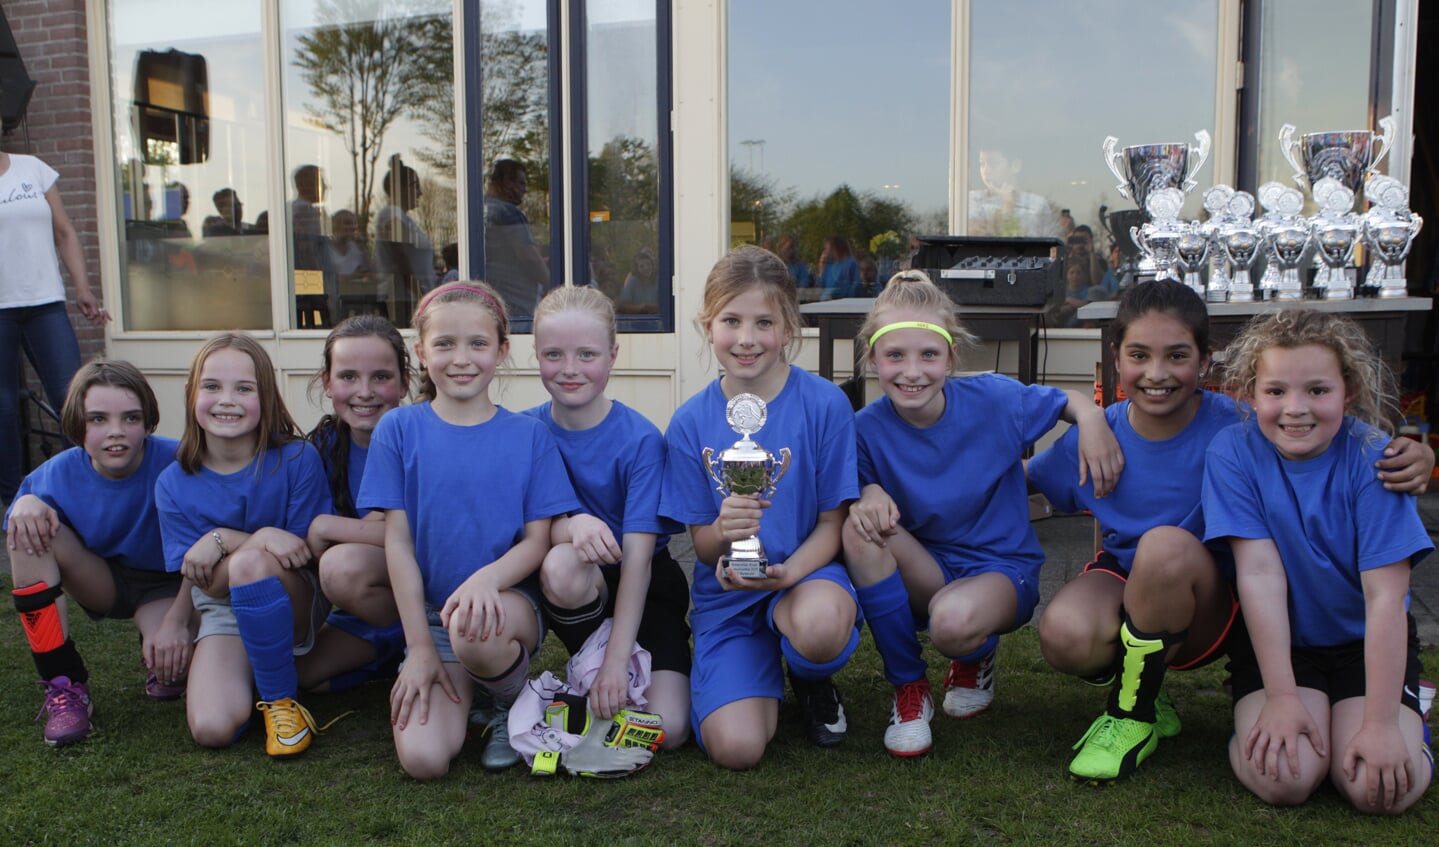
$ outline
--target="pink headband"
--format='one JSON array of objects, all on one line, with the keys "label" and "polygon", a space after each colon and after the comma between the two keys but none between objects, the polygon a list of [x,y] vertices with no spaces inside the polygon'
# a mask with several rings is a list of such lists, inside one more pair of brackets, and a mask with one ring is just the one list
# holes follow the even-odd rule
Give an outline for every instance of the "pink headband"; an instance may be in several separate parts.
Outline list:
[{"label": "pink headband", "polygon": [[505,311],[491,294],[480,288],[460,283],[453,283],[431,292],[423,298],[417,309],[417,314],[422,314],[437,295],[455,290],[463,290],[478,294],[488,301],[495,310],[497,315],[505,318]]}]

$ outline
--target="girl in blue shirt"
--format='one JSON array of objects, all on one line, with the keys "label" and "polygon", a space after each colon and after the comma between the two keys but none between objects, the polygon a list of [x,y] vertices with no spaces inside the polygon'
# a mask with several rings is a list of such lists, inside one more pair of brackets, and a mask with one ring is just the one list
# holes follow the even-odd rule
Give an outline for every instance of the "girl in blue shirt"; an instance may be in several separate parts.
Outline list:
[{"label": "girl in blue shirt", "polygon": [[385,414],[374,434],[358,507],[385,511],[385,558],[408,652],[391,694],[391,720],[398,759],[409,776],[422,781],[442,777],[464,744],[475,685],[487,691],[498,709],[507,710],[525,684],[530,658],[544,637],[536,572],[550,547],[551,519],[579,509],[554,440],[541,422],[499,407],[490,398],[490,384],[509,351],[508,317],[501,299],[486,283],[473,281],[444,284],[421,300],[414,320],[419,337],[415,350],[422,368],[420,402]]},{"label": "girl in blue shirt", "polygon": [[[836,386],[787,362],[800,333],[797,293],[782,259],[761,248],[742,245],[720,260],[709,274],[697,322],[725,373],[677,409],[666,434],[668,456],[659,513],[689,527],[697,558],[692,587],[695,654],[691,683],[691,728],[711,760],[737,770],[757,765],[776,730],[784,683],[782,660],[788,663],[791,681],[806,717],[809,740],[824,747],[841,743],[848,729],[843,707],[830,677],[844,665],[858,644],[857,603],[844,567],[838,563],[840,532],[849,503],[856,495],[853,416],[843,392]],[[725,417],[728,401],[747,392],[767,403],[767,421],[753,439],[775,454],[787,447],[791,462],[772,499],[752,494],[722,496],[701,457],[705,448],[722,451],[738,439]],[[718,565],[732,542],[759,536],[770,563],[763,579],[748,579]]]},{"label": "girl in blue shirt", "polygon": [[665,748],[675,749],[688,738],[690,666],[687,582],[666,548],[672,526],[657,515],[665,463],[664,441],[658,429],[640,413],[604,395],[618,349],[612,300],[593,288],[568,286],[548,292],[535,311],[534,330],[540,377],[553,400],[526,412],[545,423],[557,442],[584,510],[555,520],[550,534],[554,547],[545,558],[540,571],[548,623],[573,656],[607,616],[615,619],[602,664],[588,692],[591,713],[605,721],[628,704],[630,656],[637,642],[651,654],[651,678],[644,709],[662,716]]},{"label": "girl in blue shirt", "polygon": [[153,699],[174,699],[183,694],[194,632],[188,582],[166,571],[154,496],[154,481],[174,460],[176,442],[153,434],[160,418],[155,394],[139,370],[127,362],[100,360],[83,365],[71,382],[60,420],[66,437],[78,445],[51,458],[25,478],[6,518],[14,598],[44,691],[45,741],[54,747],[83,740],[91,731],[88,671],[69,633],[65,604],[58,603],[62,589],[93,618],[134,618],[140,633],[143,662],[149,671],[144,690]]},{"label": "girl in blue shirt", "polygon": [[856,415],[861,493],[843,529],[846,561],[896,699],[883,743],[893,756],[917,756],[931,749],[932,696],[915,624],[927,613],[932,644],[951,660],[944,684],[944,711],[953,718],[967,718],[986,710],[992,701],[997,636],[1029,621],[1037,602],[1043,552],[1029,521],[1022,453],[1061,419],[1079,424],[1081,482],[1091,475],[1100,493],[1113,487],[1124,461],[1099,409],[1086,396],[991,374],[955,378],[961,348],[974,340],[960,325],[952,301],[919,270],[897,274],[881,293],[860,332],[885,395]]},{"label": "girl in blue shirt", "polygon": [[304,752],[319,729],[308,711],[296,701],[299,686],[293,656],[308,652],[327,609],[304,537],[315,517],[332,509],[323,469],[316,449],[301,440],[279,392],[270,357],[254,338],[227,332],[210,339],[196,354],[186,382],[186,420],[175,463],[158,477],[156,494],[167,569],[183,573],[195,586],[191,596],[200,612],[200,627],[190,675],[187,715],[192,738],[205,747],[221,747],[232,743],[249,723],[253,691],[265,717],[267,754],[284,758]]},{"label": "girl in blue shirt", "polygon": [[1229,742],[1230,763],[1241,782],[1264,801],[1278,805],[1302,804],[1326,777],[1359,811],[1397,815],[1419,800],[1432,778],[1433,761],[1418,703],[1418,638],[1408,607],[1411,568],[1434,549],[1412,499],[1384,488],[1371,469],[1382,454],[1394,405],[1391,381],[1364,330],[1340,314],[1294,308],[1256,317],[1226,353],[1235,392],[1253,406],[1252,416],[1216,436],[1208,451],[1203,492],[1207,539],[1227,539],[1233,550],[1249,639],[1231,651],[1235,731]]}]

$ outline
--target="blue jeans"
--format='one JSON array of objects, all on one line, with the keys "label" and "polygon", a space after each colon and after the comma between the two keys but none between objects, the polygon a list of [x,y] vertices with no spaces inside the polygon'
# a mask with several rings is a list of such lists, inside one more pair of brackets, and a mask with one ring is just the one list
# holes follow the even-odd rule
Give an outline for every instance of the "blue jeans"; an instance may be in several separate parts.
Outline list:
[{"label": "blue jeans", "polygon": [[35,306],[0,309],[0,503],[12,501],[22,479],[22,441],[19,422],[19,400],[22,369],[20,355],[22,348],[39,376],[50,404],[59,412],[63,404],[71,378],[80,367],[80,355],[76,336],[68,318],[64,301]]}]

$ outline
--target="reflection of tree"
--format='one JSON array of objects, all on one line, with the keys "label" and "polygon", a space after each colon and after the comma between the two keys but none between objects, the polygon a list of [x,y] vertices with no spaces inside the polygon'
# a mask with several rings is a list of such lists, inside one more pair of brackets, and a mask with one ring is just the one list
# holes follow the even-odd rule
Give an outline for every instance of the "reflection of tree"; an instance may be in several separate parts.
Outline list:
[{"label": "reflection of tree", "polygon": [[426,25],[423,19],[400,15],[364,21],[366,15],[374,14],[373,5],[362,0],[316,0],[317,21],[358,21],[318,27],[300,38],[295,61],[318,103],[305,108],[318,125],[338,135],[351,157],[361,233],[368,230],[377,163],[387,131],[400,116],[414,92],[417,70],[423,65],[415,60],[427,45],[420,40]]},{"label": "reflection of tree", "polygon": [[429,236],[436,249],[458,240],[457,215],[454,184],[446,180],[421,176],[421,194],[411,215]]},{"label": "reflection of tree", "polygon": [[902,235],[913,232],[914,215],[904,202],[879,197],[869,192],[856,192],[847,185],[841,185],[826,197],[799,202],[781,225],[782,231],[795,233],[799,239],[801,257],[812,260],[819,256],[825,238],[832,235],[844,236],[855,249],[866,249],[873,235],[891,230]]},{"label": "reflection of tree", "polygon": [[542,185],[540,173],[548,174],[548,52],[547,35],[544,31],[520,32],[518,3],[491,2],[485,4],[481,22],[482,145],[487,163],[504,156],[526,163],[530,186]]},{"label": "reflection of tree", "polygon": [[735,222],[754,222],[757,241],[762,242],[772,239],[775,234],[773,222],[783,215],[793,198],[792,191],[780,191],[777,187],[777,180],[773,177],[748,171],[732,165],[730,176],[730,221]]},{"label": "reflection of tree", "polygon": [[618,297],[625,275],[636,252],[647,245],[653,252],[658,250],[659,180],[658,158],[654,147],[644,139],[620,135],[608,141],[596,156],[591,156],[589,162],[589,210],[609,212],[608,221],[592,223],[590,229],[590,247],[591,275],[600,288],[612,297]]},{"label": "reflection of tree", "polygon": [[412,32],[415,49],[409,59],[413,64],[410,70],[413,84],[408,102],[422,135],[436,146],[414,150],[416,157],[440,173],[453,179],[455,172],[455,122],[453,34],[453,22],[451,16],[433,16],[414,20]]}]

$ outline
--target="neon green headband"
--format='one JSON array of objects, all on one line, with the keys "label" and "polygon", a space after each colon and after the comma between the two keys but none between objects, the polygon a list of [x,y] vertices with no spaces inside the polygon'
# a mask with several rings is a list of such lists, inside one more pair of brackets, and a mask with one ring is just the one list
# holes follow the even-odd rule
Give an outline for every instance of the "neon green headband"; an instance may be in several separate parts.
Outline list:
[{"label": "neon green headband", "polygon": [[875,331],[870,337],[869,343],[872,348],[877,340],[890,331],[910,328],[927,330],[937,333],[945,339],[948,345],[953,346],[954,341],[950,333],[944,327],[931,323],[919,321],[903,321],[888,324]]}]

